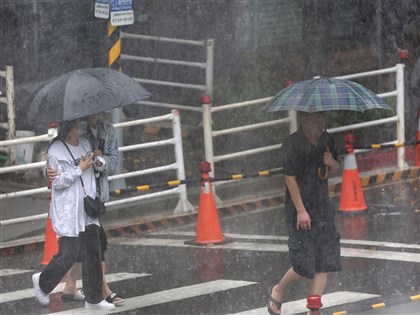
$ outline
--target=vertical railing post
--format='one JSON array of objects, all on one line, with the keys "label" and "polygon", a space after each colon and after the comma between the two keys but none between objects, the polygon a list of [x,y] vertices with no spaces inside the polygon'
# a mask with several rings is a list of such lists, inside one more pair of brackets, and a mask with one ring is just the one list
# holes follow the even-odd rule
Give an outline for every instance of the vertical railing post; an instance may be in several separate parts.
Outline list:
[{"label": "vertical railing post", "polygon": [[289,130],[290,134],[294,133],[298,129],[297,122],[297,115],[296,111],[293,111],[289,110],[288,112],[290,120],[289,126]]},{"label": "vertical railing post", "polygon": [[[14,81],[13,66],[6,66],[6,91],[7,105],[8,127],[8,134],[7,139],[11,140],[16,138],[15,111],[15,106],[14,85]],[[9,152],[9,162],[12,166],[16,164],[16,145],[11,145]]]},{"label": "vertical railing post", "polygon": [[[297,115],[296,111],[289,110],[288,113],[288,115],[290,119],[289,128],[289,133],[291,134],[298,130],[297,121]],[[287,80],[285,83],[285,86],[286,88],[294,84],[295,83],[291,80]]]},{"label": "vertical railing post", "polygon": [[[172,122],[173,132],[175,143],[174,148],[175,152],[175,156],[177,167],[177,180],[185,180],[185,170],[183,153],[182,138],[181,126],[180,119],[180,114],[179,110],[172,110],[173,117]],[[186,185],[184,184],[179,186],[179,201],[173,213],[178,213],[192,211],[194,210],[194,207],[190,204],[188,200],[187,195]]]},{"label": "vertical railing post", "polygon": [[[398,118],[397,123],[397,139],[399,143],[405,143],[405,124],[404,101],[404,64],[396,64],[397,71],[396,69],[396,84],[397,96],[396,109]],[[397,149],[397,160],[399,168],[404,168],[406,164],[405,161],[405,147],[403,146]]]},{"label": "vertical railing post", "polygon": [[202,107],[203,111],[203,132],[204,140],[205,160],[209,162],[211,166],[210,176],[214,178],[214,156],[213,147],[212,126],[211,103],[211,96],[204,95],[201,99]]},{"label": "vertical railing post", "polygon": [[214,41],[213,39],[209,39],[207,40],[206,53],[206,92],[210,97],[212,97],[213,87],[213,82],[214,52]]}]

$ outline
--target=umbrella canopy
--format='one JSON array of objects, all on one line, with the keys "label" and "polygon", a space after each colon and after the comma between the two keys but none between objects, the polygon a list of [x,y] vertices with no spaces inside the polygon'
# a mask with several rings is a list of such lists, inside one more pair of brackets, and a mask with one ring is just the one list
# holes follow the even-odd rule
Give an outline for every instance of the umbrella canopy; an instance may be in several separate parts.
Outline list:
[{"label": "umbrella canopy", "polygon": [[370,109],[383,109],[392,110],[384,101],[373,92],[360,84],[348,80],[329,78],[321,78],[298,82],[282,90],[278,93],[263,107],[269,112],[287,110],[291,110],[308,112],[312,112],[336,110],[346,110],[363,112]]},{"label": "umbrella canopy", "polygon": [[128,105],[147,98],[152,95],[138,83],[128,76],[118,71],[108,68],[91,68],[89,69],[79,69],[56,77],[40,87],[34,94],[27,113],[26,120],[28,124],[47,124],[51,122],[61,122],[84,117],[97,113]]}]

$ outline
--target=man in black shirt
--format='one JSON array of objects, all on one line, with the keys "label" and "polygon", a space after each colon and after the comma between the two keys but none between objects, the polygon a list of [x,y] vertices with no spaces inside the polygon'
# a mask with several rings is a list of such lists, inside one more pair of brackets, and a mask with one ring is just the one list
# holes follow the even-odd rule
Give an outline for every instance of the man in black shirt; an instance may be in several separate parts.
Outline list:
[{"label": "man in black shirt", "polygon": [[317,309],[321,307],[321,296],[327,284],[327,272],[341,271],[339,235],[335,225],[335,209],[328,195],[328,173],[333,173],[339,170],[338,154],[334,141],[325,130],[326,118],[322,113],[301,113],[302,124],[299,130],[285,139],[282,148],[283,169],[287,188],[285,210],[289,236],[288,244],[289,248],[289,257],[292,267],[288,270],[279,283],[269,289],[268,311],[271,315],[279,315],[285,290],[289,285],[302,278],[312,278],[310,288],[311,293],[308,297],[308,308]]}]

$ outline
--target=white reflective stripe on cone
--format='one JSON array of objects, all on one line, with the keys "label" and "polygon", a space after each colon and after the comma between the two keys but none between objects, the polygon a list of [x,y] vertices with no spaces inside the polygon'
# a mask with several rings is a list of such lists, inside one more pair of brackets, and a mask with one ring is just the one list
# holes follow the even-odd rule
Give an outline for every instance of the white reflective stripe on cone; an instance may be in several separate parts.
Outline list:
[{"label": "white reflective stripe on cone", "polygon": [[344,163],[344,170],[350,170],[357,169],[357,165],[355,155],[353,152],[352,154],[348,154],[345,156]]}]

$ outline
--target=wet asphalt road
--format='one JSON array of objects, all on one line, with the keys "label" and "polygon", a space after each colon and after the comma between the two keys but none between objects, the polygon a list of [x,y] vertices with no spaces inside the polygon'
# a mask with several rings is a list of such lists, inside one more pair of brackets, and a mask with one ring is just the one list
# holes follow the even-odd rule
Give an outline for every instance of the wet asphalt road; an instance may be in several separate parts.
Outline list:
[{"label": "wet asphalt road", "polygon": [[[108,253],[108,277],[111,288],[127,299],[123,306],[118,306],[114,314],[268,314],[265,309],[268,287],[276,282],[289,267],[287,256],[287,236],[282,207],[275,206],[221,219],[222,230],[228,240],[225,244],[208,247],[186,245],[183,241],[195,239],[195,225],[158,232],[141,237],[111,239]],[[419,179],[366,188],[364,194],[369,210],[353,215],[338,213],[337,220],[342,240],[343,272],[330,274],[328,286],[323,297],[324,304],[323,315],[346,310],[350,314],[420,314],[420,301],[408,303],[409,297],[420,294],[420,243],[418,238],[420,223],[420,204]],[[45,309],[34,300],[31,279],[34,270],[41,270],[42,252],[37,251],[31,254],[1,258],[1,314],[49,314],[59,312],[70,314],[93,314],[85,312],[81,302],[61,302],[60,293],[51,294],[51,305]],[[289,289],[285,297],[283,314],[302,314],[305,310],[305,301],[297,301],[306,297],[308,282],[304,280]],[[380,310],[370,311],[371,305],[386,300],[398,303]]]}]

